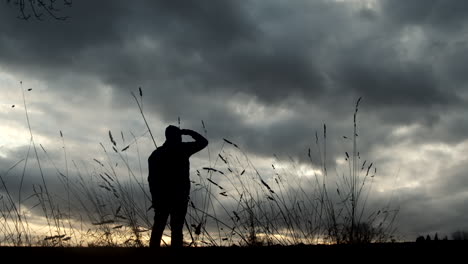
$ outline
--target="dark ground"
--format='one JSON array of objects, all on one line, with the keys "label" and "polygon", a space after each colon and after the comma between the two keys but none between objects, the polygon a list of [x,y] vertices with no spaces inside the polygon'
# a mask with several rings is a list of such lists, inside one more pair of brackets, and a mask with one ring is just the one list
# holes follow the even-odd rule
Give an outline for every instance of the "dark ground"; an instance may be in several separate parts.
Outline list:
[{"label": "dark ground", "polygon": [[239,247],[224,247],[186,248],[175,250],[168,248],[162,248],[157,251],[146,248],[76,248],[15,247],[0,247],[0,255],[6,264],[24,258],[30,259],[38,263],[60,262],[65,263],[69,262],[112,263],[158,263],[173,263],[185,260],[201,263],[236,263],[245,264],[254,262],[267,263],[283,262],[287,264],[291,261],[303,263],[332,263],[345,261],[355,263],[370,262],[374,263],[385,262],[397,262],[417,261],[414,263],[421,263],[420,261],[431,261],[438,260],[442,263],[465,263],[468,255],[468,243],[457,241],[439,241],[441,242],[376,244],[366,245],[300,246],[247,248]]}]

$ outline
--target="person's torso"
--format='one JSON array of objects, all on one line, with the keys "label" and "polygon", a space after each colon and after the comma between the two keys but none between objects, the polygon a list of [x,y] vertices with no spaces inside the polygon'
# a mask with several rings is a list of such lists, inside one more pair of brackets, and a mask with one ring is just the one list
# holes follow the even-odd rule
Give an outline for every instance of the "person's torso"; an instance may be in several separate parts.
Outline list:
[{"label": "person's torso", "polygon": [[189,183],[189,172],[190,168],[189,157],[184,150],[182,144],[178,146],[166,146],[164,145],[154,151],[149,160],[149,175],[148,179],[150,186],[152,185],[164,187],[177,186],[177,185]]}]

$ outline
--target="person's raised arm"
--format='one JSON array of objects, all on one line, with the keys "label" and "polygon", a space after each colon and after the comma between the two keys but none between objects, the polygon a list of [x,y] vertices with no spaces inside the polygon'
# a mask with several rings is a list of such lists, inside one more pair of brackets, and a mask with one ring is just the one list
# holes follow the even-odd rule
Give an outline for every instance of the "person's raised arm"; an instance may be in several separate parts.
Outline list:
[{"label": "person's raised arm", "polygon": [[190,155],[191,155],[201,150],[207,146],[208,144],[208,140],[204,137],[195,131],[188,129],[181,129],[181,134],[184,135],[188,135],[192,137],[195,141],[186,143],[187,146],[189,146],[188,150]]}]

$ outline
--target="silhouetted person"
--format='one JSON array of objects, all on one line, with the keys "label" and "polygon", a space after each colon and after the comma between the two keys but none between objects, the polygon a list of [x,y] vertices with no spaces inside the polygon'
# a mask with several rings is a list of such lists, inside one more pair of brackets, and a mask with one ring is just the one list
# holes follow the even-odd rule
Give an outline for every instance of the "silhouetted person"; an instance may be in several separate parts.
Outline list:
[{"label": "silhouetted person", "polygon": [[[190,156],[206,147],[209,143],[205,138],[195,131],[179,128],[171,125],[166,128],[165,133],[166,139],[165,143],[154,151],[148,159],[149,167],[149,174],[148,178],[153,207],[155,211],[154,222],[150,240],[150,247],[159,247],[162,236],[167,220],[170,214],[171,238],[171,247],[182,247],[183,239],[183,228],[189,197],[190,186],[189,173],[190,165],[189,160]],[[193,142],[182,142],[182,135],[190,135],[195,141]]]}]

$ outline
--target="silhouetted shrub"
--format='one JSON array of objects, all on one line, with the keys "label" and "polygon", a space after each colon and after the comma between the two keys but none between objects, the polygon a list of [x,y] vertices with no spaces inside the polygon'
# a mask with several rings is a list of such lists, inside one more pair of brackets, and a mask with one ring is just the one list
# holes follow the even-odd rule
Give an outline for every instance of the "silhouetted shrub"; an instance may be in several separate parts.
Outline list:
[{"label": "silhouetted shrub", "polygon": [[425,242],[425,240],[424,236],[419,236],[418,238],[417,236],[416,243],[421,243]]}]

